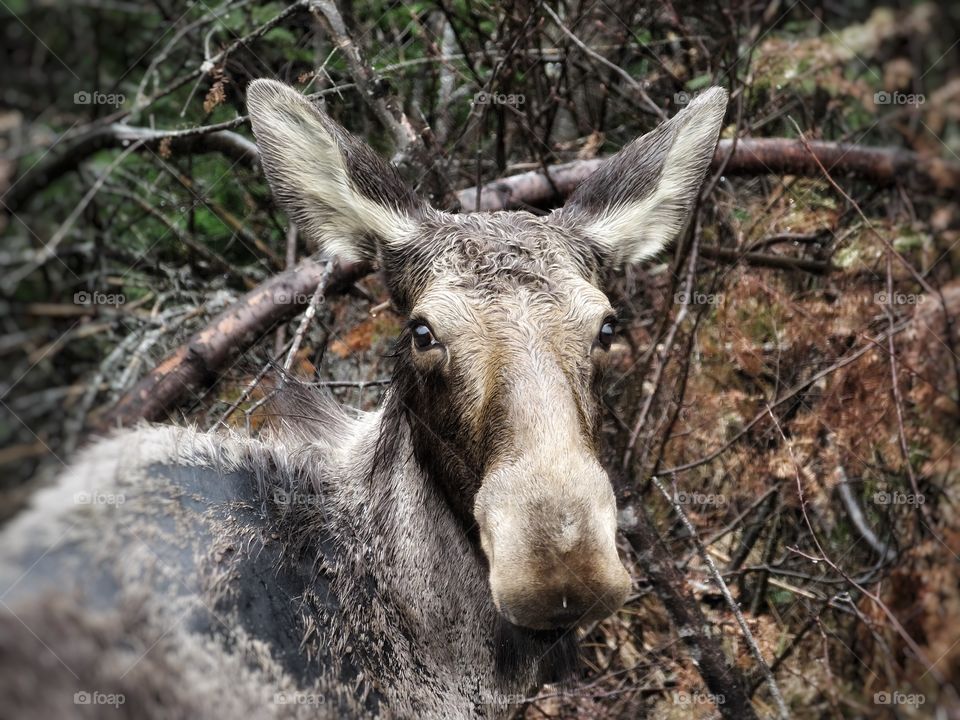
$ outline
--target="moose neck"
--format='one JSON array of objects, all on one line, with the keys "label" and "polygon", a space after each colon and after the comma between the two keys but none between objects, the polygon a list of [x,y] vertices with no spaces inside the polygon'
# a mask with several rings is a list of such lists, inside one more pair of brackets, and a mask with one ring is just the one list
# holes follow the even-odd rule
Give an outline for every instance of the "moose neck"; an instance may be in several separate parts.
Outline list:
[{"label": "moose neck", "polygon": [[511,625],[496,610],[490,593],[487,562],[481,550],[470,506],[479,483],[455,445],[445,449],[441,443],[450,429],[426,424],[415,400],[404,394],[406,378],[395,379],[380,414],[368,486],[375,494],[368,507],[394,570],[389,574],[401,582],[393,589],[401,603],[422,609],[424,596],[437,600],[435,610],[423,613],[416,624],[431,631],[427,643],[439,636],[464,633],[464,641],[448,660],[481,676],[481,685],[496,688],[499,693],[524,693],[545,682],[561,681],[571,676],[578,664],[576,630],[535,631]]}]

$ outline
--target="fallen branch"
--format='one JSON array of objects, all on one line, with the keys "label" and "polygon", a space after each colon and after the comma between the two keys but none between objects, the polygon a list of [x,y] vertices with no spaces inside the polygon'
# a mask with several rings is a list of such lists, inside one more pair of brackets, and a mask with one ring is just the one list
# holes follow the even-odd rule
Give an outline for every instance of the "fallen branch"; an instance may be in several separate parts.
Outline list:
[{"label": "fallen branch", "polygon": [[545,3],[541,5],[545,13],[549,15],[559,30],[569,38],[586,54],[594,60],[620,76],[633,91],[642,99],[645,106],[644,110],[658,118],[662,121],[667,119],[666,115],[662,109],[654,103],[645,91],[641,83],[621,67],[611,62],[604,56],[590,47],[574,34],[560,17]]},{"label": "fallen branch", "polygon": [[813,274],[825,274],[834,269],[830,262],[798,258],[782,255],[753,252],[742,252],[735,249],[704,246],[699,250],[703,257],[724,262],[736,263],[741,262],[754,266],[788,270],[799,270]]},{"label": "fallen branch", "polygon": [[[919,191],[946,195],[960,192],[960,163],[927,156],[899,148],[878,148],[830,142],[808,142],[809,150],[801,140],[778,138],[739,139],[723,173],[729,175],[785,174],[818,177],[823,174],[818,161],[840,175],[848,175],[882,187],[900,183]],[[479,209],[476,202],[477,187],[468,188],[458,193],[463,211],[515,209],[526,207],[547,207],[557,204],[602,164],[603,158],[575,161],[551,167],[548,178],[540,171],[532,171],[493,181],[481,187]],[[717,170],[730,152],[732,140],[720,140],[712,165]]]},{"label": "fallen branch", "polygon": [[[299,263],[293,270],[279,274],[247,294],[169,355],[125,394],[98,425],[100,431],[119,426],[130,425],[142,419],[154,421],[161,419],[179,404],[184,396],[214,382],[227,362],[245,350],[277,323],[287,319],[297,310],[307,305],[324,276],[326,264],[308,259]],[[370,266],[364,263],[335,265],[326,284],[327,293],[343,292],[357,280],[370,272]]]}]

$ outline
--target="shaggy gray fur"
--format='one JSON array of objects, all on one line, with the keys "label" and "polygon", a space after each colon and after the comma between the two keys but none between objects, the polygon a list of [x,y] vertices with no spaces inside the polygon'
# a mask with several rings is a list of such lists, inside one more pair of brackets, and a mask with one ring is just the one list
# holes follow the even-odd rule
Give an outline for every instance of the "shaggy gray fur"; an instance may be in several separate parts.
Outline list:
[{"label": "shaggy gray fur", "polygon": [[[259,80],[247,89],[251,114],[273,193],[310,241],[329,251],[379,261],[399,312],[448,323],[441,364],[415,354],[408,331],[398,341],[394,382],[380,411],[351,412],[308,386],[287,385],[277,425],[258,438],[161,426],[143,426],[92,445],[0,533],[0,716],[22,719],[119,717],[142,718],[505,717],[543,682],[565,677],[577,661],[576,630],[525,630],[503,618],[534,627],[565,628],[593,612],[598,619],[620,607],[631,582],[616,552],[614,493],[599,461],[600,383],[610,347],[596,339],[612,310],[597,285],[608,266],[651,255],[680,233],[709,164],[726,103],[725,92],[712,89],[660,129],[631,145],[576,193],[569,208],[546,219],[515,212],[455,217],[426,208],[404,187],[393,170],[291,88]],[[494,602],[497,577],[515,612],[498,612]],[[567,599],[583,603],[574,615],[544,617],[539,610],[567,609]]]},{"label": "shaggy gray fur", "polygon": [[[535,638],[509,676],[497,671],[494,631],[498,622],[481,563],[443,499],[398,449],[410,446],[402,436],[376,463],[384,412],[352,416],[317,394],[298,398],[302,421],[285,421],[267,441],[172,427],[141,427],[88,449],[55,485],[37,494],[32,507],[3,530],[0,566],[0,706],[17,718],[104,717],[105,708],[74,703],[74,693],[124,694],[119,717],[373,717],[496,717],[534,689],[539,679],[537,658],[550,648]],[[84,505],[83,493],[102,502]]]}]

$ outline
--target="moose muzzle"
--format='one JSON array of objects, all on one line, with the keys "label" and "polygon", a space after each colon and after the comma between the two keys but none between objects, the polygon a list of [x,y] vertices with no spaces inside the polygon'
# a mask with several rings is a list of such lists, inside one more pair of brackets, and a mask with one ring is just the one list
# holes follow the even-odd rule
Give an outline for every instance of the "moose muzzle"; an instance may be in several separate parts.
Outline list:
[{"label": "moose muzzle", "polygon": [[475,513],[480,529],[481,545],[489,563],[491,589],[495,605],[501,614],[513,624],[539,630],[581,625],[609,616],[623,605],[631,585],[630,577],[619,557],[616,546],[616,508],[613,492],[605,472],[598,466],[580,469],[567,480],[549,474],[524,472],[524,468],[514,467],[495,473],[484,480],[476,500]]}]

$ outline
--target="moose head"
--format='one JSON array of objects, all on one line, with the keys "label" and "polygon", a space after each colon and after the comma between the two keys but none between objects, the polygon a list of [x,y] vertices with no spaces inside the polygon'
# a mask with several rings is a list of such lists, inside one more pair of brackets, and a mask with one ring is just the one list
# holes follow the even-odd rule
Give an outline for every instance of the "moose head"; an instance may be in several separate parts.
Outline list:
[{"label": "moose head", "polygon": [[543,217],[520,211],[457,215],[434,210],[418,199],[391,166],[293,89],[275,81],[257,80],[247,87],[248,106],[266,174],[275,197],[310,243],[341,259],[374,261],[382,269],[394,305],[409,321],[400,341],[392,395],[408,426],[413,455],[425,478],[436,485],[455,517],[486,558],[493,601],[501,615],[515,625],[536,630],[565,628],[605,617],[624,603],[631,581],[616,549],[616,505],[611,481],[599,461],[600,387],[616,332],[616,313],[600,285],[606,271],[653,256],[683,232],[711,161],[726,108],[727,92],[717,87],[702,93],[675,117],[625,147],[579,186],[564,207]]}]

